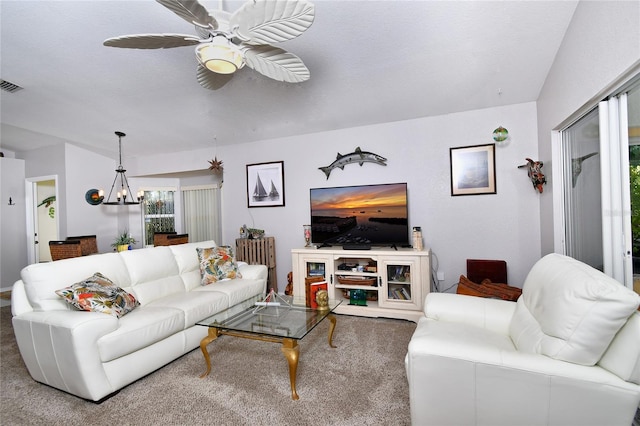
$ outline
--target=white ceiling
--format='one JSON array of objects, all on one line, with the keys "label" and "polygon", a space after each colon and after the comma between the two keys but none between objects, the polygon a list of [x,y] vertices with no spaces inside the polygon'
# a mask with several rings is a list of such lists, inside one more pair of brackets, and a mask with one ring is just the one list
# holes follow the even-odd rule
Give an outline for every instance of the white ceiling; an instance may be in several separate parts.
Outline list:
[{"label": "white ceiling", "polygon": [[[117,153],[116,129],[128,134],[123,143],[123,156],[190,150],[449,113],[536,100],[576,7],[577,1],[344,1],[314,0],[316,17],[310,29],[295,39],[278,45],[298,55],[312,72],[310,81],[294,84],[272,81],[245,66],[223,89],[212,91],[201,88],[195,79],[196,62],[193,47],[153,50],[104,48],[102,41],[113,36],[144,33],[172,33],[195,34],[193,27],[153,0],[125,1],[1,1],[0,0],[1,78],[25,88],[15,93],[1,92],[1,148],[18,152],[65,141],[112,156]],[[243,2],[224,1],[224,9],[233,13]],[[219,8],[219,1],[201,1],[210,10]]]}]

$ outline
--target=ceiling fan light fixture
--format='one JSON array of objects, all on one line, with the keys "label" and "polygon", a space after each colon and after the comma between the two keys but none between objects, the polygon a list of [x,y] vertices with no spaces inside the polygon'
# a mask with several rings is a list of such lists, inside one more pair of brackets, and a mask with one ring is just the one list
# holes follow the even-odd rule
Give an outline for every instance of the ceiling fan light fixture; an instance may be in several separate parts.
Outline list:
[{"label": "ceiling fan light fixture", "polygon": [[244,62],[242,53],[239,48],[224,36],[215,36],[211,42],[201,44],[197,46],[195,50],[198,61],[210,71],[220,74],[231,74],[244,66]]}]

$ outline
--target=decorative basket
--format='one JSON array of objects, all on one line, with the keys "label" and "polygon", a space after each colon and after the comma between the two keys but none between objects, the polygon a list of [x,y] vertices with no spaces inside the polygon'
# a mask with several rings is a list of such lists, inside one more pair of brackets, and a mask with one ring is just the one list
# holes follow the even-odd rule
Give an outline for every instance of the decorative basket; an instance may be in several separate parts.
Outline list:
[{"label": "decorative basket", "polygon": [[370,286],[375,286],[376,282],[376,277],[370,277],[348,276],[344,276],[336,275],[337,279],[340,284],[347,285]]}]

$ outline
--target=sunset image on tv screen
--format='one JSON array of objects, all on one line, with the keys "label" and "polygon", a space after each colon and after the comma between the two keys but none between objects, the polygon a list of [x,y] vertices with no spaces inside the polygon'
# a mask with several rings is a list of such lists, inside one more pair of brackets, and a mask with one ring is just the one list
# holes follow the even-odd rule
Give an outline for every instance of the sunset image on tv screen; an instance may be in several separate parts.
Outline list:
[{"label": "sunset image on tv screen", "polygon": [[311,189],[311,211],[312,241],[316,243],[337,244],[389,244],[406,243],[408,239],[407,202],[407,188],[406,183],[396,184],[364,185],[360,186],[321,188]]}]

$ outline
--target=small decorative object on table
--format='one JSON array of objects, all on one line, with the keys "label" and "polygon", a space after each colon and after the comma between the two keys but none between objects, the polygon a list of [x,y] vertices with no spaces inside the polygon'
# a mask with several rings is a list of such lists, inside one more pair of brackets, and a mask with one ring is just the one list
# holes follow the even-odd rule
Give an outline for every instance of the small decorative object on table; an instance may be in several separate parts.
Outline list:
[{"label": "small decorative object on table", "polygon": [[311,235],[311,225],[303,225],[304,232],[304,236],[305,242],[306,242],[305,247],[310,247]]},{"label": "small decorative object on table", "polygon": [[[265,298],[261,301],[255,302],[255,307],[253,311],[254,314],[257,314],[269,316],[279,316],[291,307],[291,303],[275,292],[275,291],[272,287],[270,291]],[[286,309],[282,312],[281,308]]]},{"label": "small decorative object on table", "polygon": [[413,249],[416,250],[423,250],[423,243],[422,236],[421,227],[413,227],[412,236],[412,241]]},{"label": "small decorative object on table", "polygon": [[322,289],[322,290],[317,291],[316,296],[317,310],[324,311],[329,310],[329,295],[327,290]]}]

